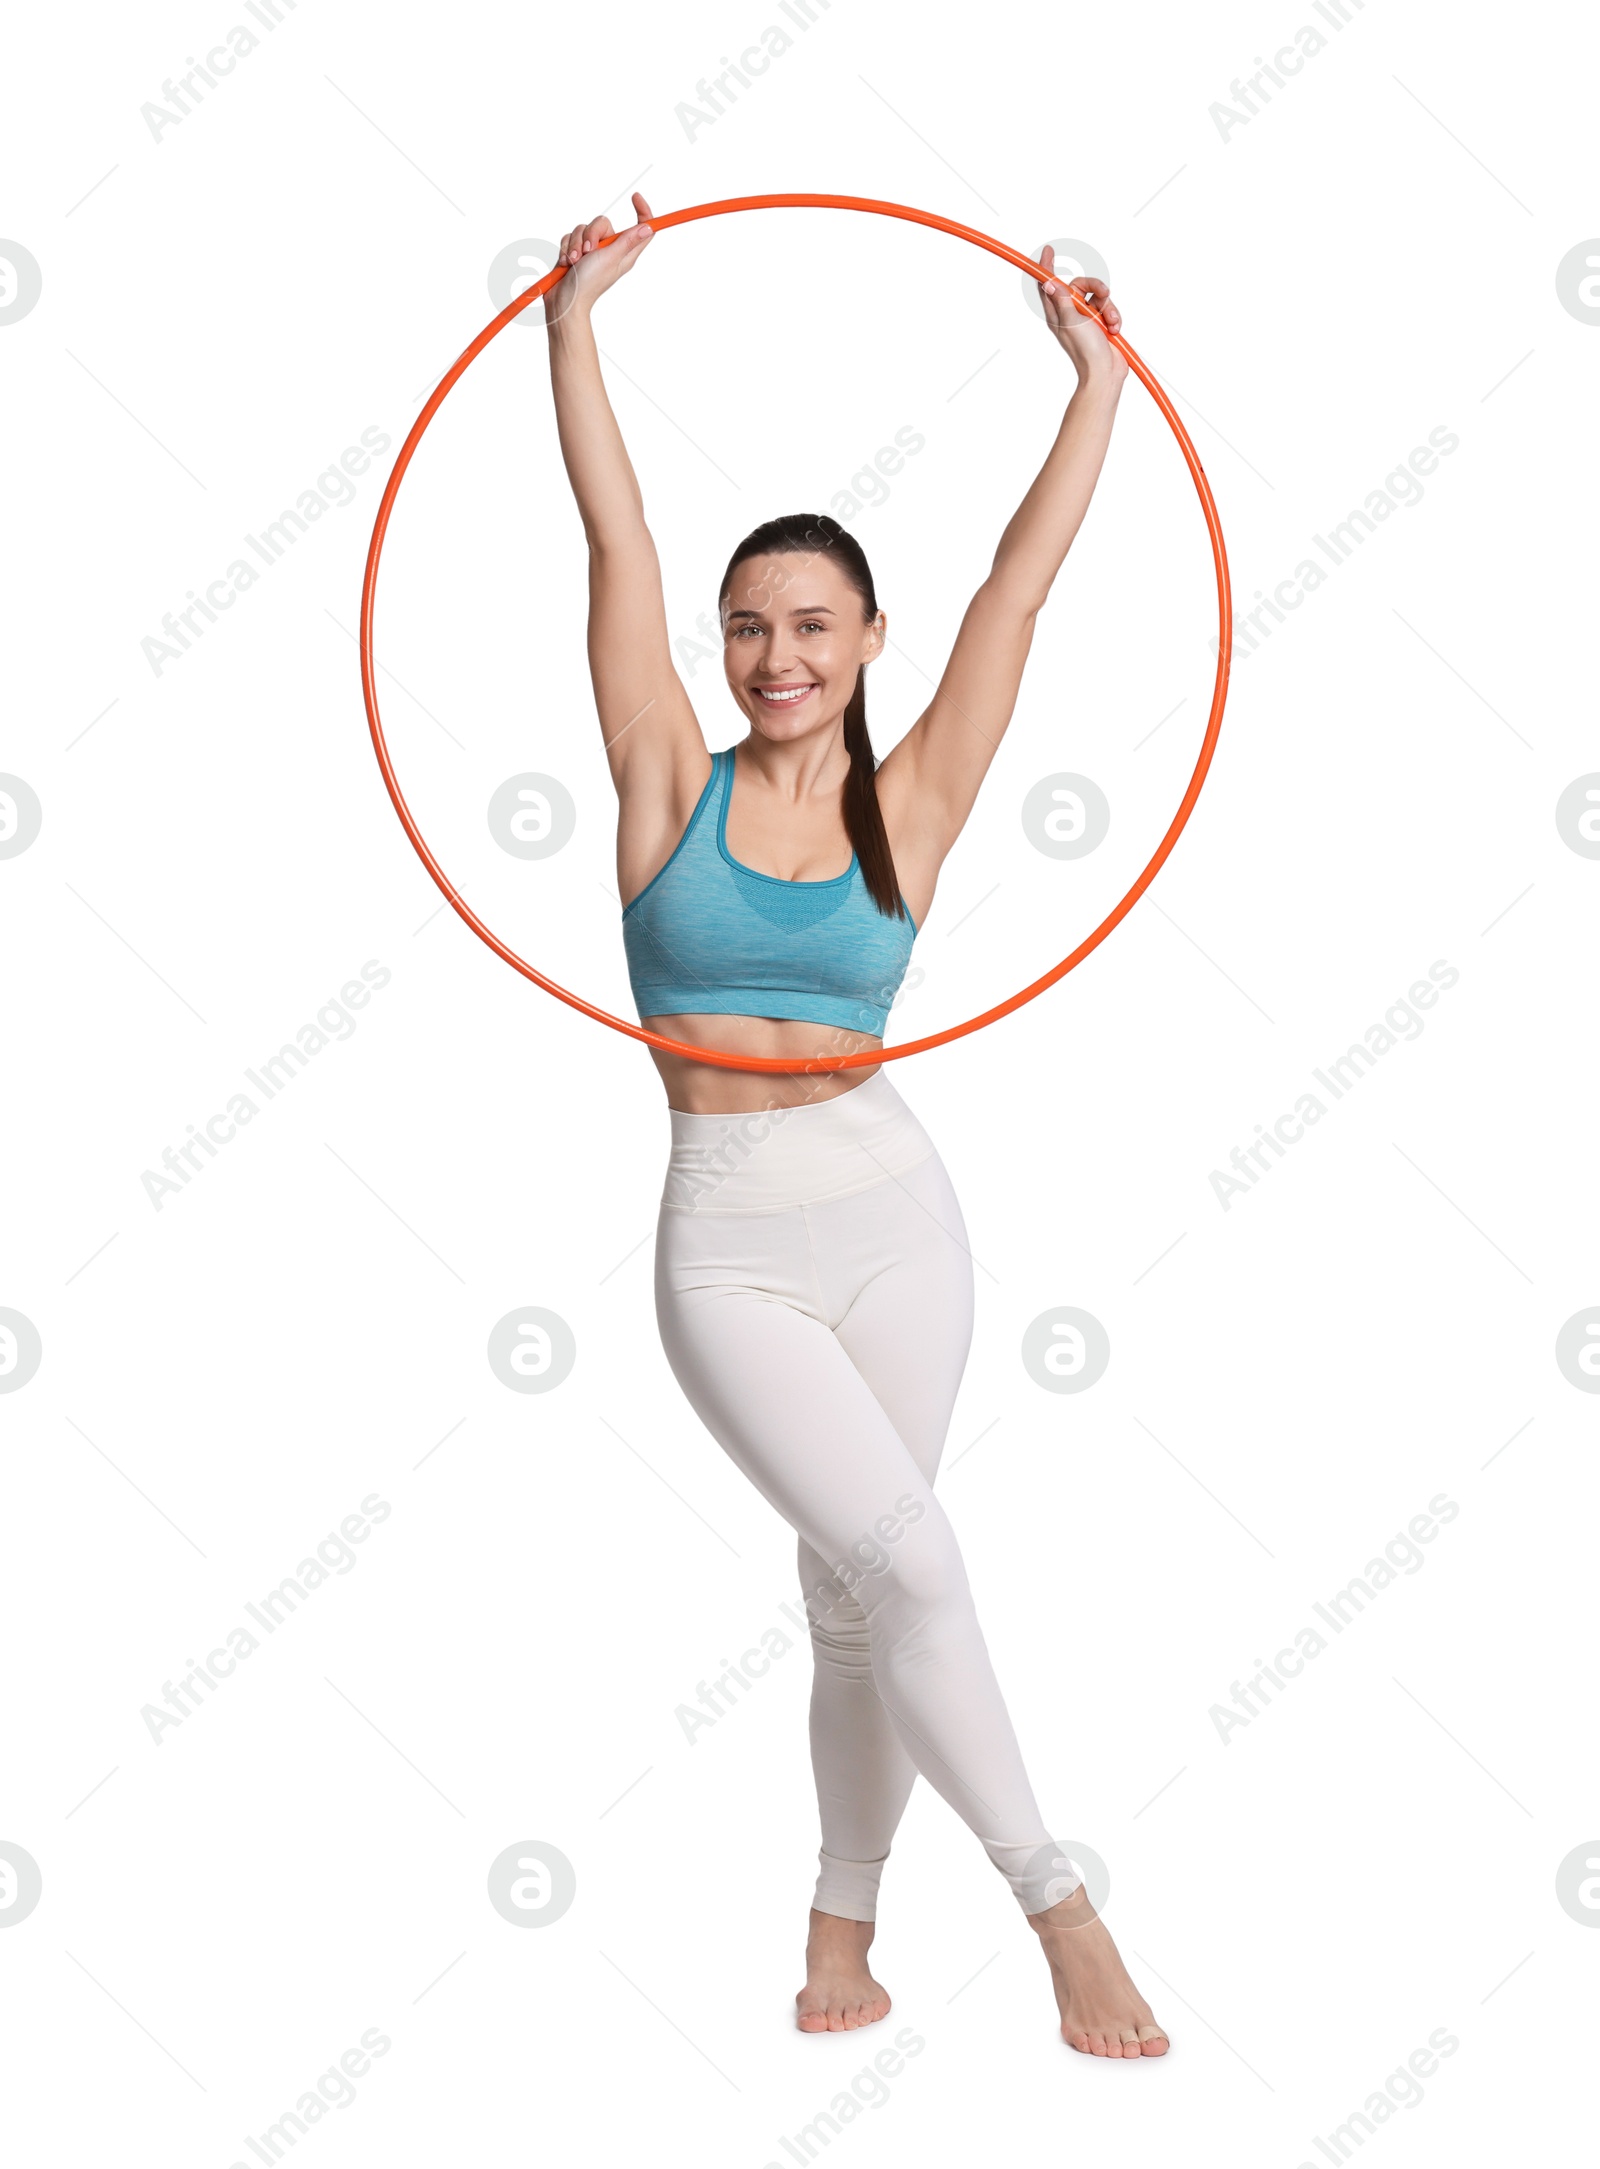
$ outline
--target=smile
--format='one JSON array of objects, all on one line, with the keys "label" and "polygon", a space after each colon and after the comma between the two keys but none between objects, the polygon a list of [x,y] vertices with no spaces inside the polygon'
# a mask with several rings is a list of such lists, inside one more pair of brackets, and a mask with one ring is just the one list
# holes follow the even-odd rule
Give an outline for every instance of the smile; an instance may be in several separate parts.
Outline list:
[{"label": "smile", "polygon": [[804,686],[769,690],[760,688],[755,689],[758,698],[771,705],[787,704],[792,705],[797,704],[818,688],[813,682]]}]

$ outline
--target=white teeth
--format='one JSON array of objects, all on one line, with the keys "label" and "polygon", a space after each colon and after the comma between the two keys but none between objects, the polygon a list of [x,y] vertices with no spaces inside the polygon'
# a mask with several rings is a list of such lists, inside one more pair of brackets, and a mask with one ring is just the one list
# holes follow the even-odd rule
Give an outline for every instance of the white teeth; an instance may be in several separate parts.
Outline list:
[{"label": "white teeth", "polygon": [[765,700],[781,702],[797,700],[809,692],[812,688],[809,686],[785,691],[770,691],[758,688],[759,696]]}]

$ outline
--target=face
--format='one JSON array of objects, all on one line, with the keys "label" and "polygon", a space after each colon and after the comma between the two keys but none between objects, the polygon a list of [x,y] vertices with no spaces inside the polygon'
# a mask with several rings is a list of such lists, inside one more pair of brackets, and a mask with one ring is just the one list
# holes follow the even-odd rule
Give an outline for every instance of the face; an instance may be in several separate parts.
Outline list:
[{"label": "face", "polygon": [[722,617],[726,676],[732,693],[757,734],[776,741],[790,741],[840,722],[862,667],[883,650],[885,618],[881,611],[869,622],[863,619],[862,599],[835,560],[822,552],[747,559],[735,568]]}]

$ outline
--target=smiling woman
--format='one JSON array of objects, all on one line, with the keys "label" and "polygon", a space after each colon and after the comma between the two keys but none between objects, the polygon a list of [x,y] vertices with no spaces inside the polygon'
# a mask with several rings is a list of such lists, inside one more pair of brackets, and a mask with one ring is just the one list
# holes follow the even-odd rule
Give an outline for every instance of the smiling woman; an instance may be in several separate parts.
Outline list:
[{"label": "smiling woman", "polygon": [[[918,1774],[966,1821],[1039,1937],[1050,1966],[1063,2036],[1080,2051],[1124,2059],[1161,2055],[1168,2044],[1040,1813],[985,1645],[953,1526],[932,1489],[974,1327],[972,1262],[959,1204],[933,1141],[878,1063],[816,1068],[824,1028],[856,1054],[875,1052],[937,882],[1012,717],[1038,614],[1085,515],[1109,440],[1127,364],[1112,342],[1121,318],[1102,280],[1043,281],[1044,316],[1079,378],[1051,453],[1000,540],[991,571],[967,607],[934,699],[879,765],[866,726],[865,674],[886,647],[886,619],[861,545],[828,513],[765,521],[735,545],[718,592],[724,679],[745,734],[714,754],[672,660],[658,557],[601,371],[590,311],[650,245],[649,205],[635,193],[639,224],[617,236],[603,217],[573,229],[559,251],[565,275],[544,291],[551,378],[563,457],[589,546],[589,670],[618,808],[617,870],[633,992],[668,1094],[671,1146],[657,1225],[654,1304],[669,1366],[709,1432],[796,1532],[814,1656],[810,1735],[822,1839],[796,2023],[805,2032],[844,2030],[883,2019],[891,2000],[867,1969],[879,1880]],[[769,1059],[770,1076],[704,1058],[724,1051]],[[856,1572],[862,1534],[899,1540]]]}]

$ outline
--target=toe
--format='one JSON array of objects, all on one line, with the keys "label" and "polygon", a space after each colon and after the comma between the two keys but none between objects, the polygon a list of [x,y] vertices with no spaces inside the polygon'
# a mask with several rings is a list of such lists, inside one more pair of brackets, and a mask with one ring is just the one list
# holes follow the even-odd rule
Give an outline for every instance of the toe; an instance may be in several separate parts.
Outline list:
[{"label": "toe", "polygon": [[1141,2053],[1146,2056],[1160,2056],[1167,2052],[1169,2045],[1168,2037],[1157,2027],[1140,2027],[1138,2035]]},{"label": "toe", "polygon": [[1096,2056],[1104,2057],[1110,2053],[1104,2034],[1097,2031],[1091,2031],[1088,2036],[1089,2053]]}]

